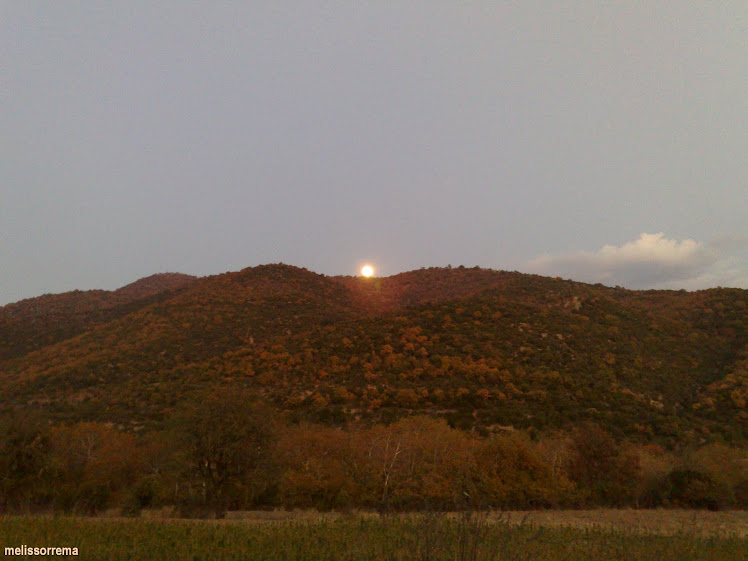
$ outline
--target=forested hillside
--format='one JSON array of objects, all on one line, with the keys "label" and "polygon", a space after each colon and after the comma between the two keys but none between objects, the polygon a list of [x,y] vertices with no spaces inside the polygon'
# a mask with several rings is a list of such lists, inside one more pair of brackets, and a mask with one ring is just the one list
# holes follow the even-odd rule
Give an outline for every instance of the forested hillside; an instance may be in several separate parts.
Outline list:
[{"label": "forested hillside", "polygon": [[17,356],[72,337],[96,326],[124,316],[168,296],[196,279],[192,276],[174,273],[161,273],[144,278],[114,291],[94,290],[45,295],[0,307],[0,361]]},{"label": "forested hillside", "polygon": [[[422,269],[386,278],[329,277],[279,263],[198,279],[177,275],[152,277],[111,293],[100,291],[47,296],[1,308],[0,365],[0,447],[5,450],[5,494],[0,504],[13,509],[24,502],[93,511],[109,504],[196,503],[220,509],[258,504],[329,507],[345,505],[416,508],[423,500],[456,509],[463,492],[492,504],[549,506],[565,504],[732,505],[748,500],[745,448],[748,437],[748,291],[722,288],[702,291],[633,291],[524,274],[463,267]],[[204,439],[199,430],[216,430],[209,440],[262,442],[263,457],[244,457],[229,489],[199,470],[209,459],[189,456]],[[89,506],[86,488],[99,485],[102,499]],[[242,412],[242,403],[261,402],[262,414]],[[84,440],[102,448],[95,456],[79,447]],[[168,496],[174,482],[183,482],[179,496]],[[248,481],[265,481],[256,489]]]},{"label": "forested hillside", "polygon": [[[748,338],[748,292],[733,288],[697,292],[629,291],[523,274],[464,268],[426,269],[384,278],[327,277],[286,265],[271,265],[195,280],[179,277],[181,291],[168,290],[114,304],[118,293],[72,293],[33,301],[41,320],[36,323],[27,300],[13,326],[3,328],[2,367],[2,399],[5,406],[33,404],[58,420],[99,420],[130,426],[157,426],[172,409],[196,391],[226,386],[252,390],[295,419],[341,424],[358,418],[373,422],[389,421],[418,412],[444,417],[454,426],[486,432],[505,427],[541,429],[568,427],[585,420],[601,424],[618,436],[663,443],[716,438],[742,442],[748,435],[746,366]],[[1,308],[6,324],[21,304]]]}]

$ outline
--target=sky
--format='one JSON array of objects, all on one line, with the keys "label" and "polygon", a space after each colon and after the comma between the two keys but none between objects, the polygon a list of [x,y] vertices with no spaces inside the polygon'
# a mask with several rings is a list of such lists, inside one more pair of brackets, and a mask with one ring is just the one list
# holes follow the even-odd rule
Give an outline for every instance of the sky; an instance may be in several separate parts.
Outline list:
[{"label": "sky", "polygon": [[114,289],[156,272],[180,272],[202,276],[280,261],[329,275],[354,274],[367,261],[380,277],[429,266],[461,265],[520,271],[635,288],[748,287],[748,4],[744,2],[296,2],[32,2],[0,0],[0,305],[38,295],[78,289]]}]

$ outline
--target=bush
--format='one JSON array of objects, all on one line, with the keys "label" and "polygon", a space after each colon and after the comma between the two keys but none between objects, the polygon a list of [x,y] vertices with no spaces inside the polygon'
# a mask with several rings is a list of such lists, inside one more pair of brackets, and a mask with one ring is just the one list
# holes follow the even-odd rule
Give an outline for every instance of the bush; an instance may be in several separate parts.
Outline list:
[{"label": "bush", "polygon": [[674,506],[697,508],[706,508],[710,510],[718,510],[732,503],[729,489],[706,473],[688,469],[678,469],[671,472],[665,481],[668,492],[669,503]]},{"label": "bush", "polygon": [[4,510],[31,510],[43,506],[49,501],[46,484],[46,477],[50,463],[50,436],[47,427],[38,419],[32,416],[16,414],[0,417],[0,513]]},{"label": "bush", "polygon": [[158,495],[157,488],[157,483],[154,477],[145,477],[137,482],[128,492],[122,505],[121,513],[123,516],[138,517],[143,509],[153,505]]}]

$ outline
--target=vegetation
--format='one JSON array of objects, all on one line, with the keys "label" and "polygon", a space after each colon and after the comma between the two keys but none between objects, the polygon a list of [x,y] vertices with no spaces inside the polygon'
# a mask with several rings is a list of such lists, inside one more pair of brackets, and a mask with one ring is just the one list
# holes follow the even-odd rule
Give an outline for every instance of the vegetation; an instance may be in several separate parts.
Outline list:
[{"label": "vegetation", "polygon": [[446,418],[452,426],[487,433],[506,425],[528,430],[569,429],[586,422],[604,426],[618,441],[623,438],[673,447],[715,441],[742,444],[748,441],[748,313],[748,290],[720,289],[696,292],[651,291],[637,292],[527,275],[476,269],[426,269],[384,279],[330,278],[285,265],[271,265],[190,281],[179,290],[162,292],[135,301],[128,313],[120,307],[116,319],[81,325],[75,307],[54,315],[57,324],[36,324],[28,318],[45,306],[33,300],[11,305],[20,319],[0,333],[0,405],[7,407],[35,406],[57,422],[93,421],[114,423],[130,430],[159,429],[177,406],[208,387],[253,392],[296,420],[341,425],[358,419],[370,423],[386,423],[419,412]]},{"label": "vegetation", "polygon": [[470,511],[596,506],[632,507],[747,508],[748,454],[745,450],[715,444],[674,454],[656,446],[614,441],[611,435],[597,426],[582,426],[569,433],[557,433],[534,440],[526,433],[515,431],[483,437],[451,427],[442,419],[416,415],[388,425],[353,425],[343,428],[309,424],[287,425],[277,421],[268,407],[248,401],[243,394],[209,394],[197,405],[176,412],[167,431],[136,436],[98,423],[87,422],[49,427],[12,417],[0,425],[1,474],[0,507],[9,512],[61,511],[89,515],[113,508],[128,516],[137,516],[143,508],[172,506],[184,517],[224,517],[227,511],[260,508],[370,509],[382,512],[425,510]]},{"label": "vegetation", "polygon": [[270,473],[274,446],[274,432],[272,424],[272,412],[267,408],[251,403],[245,395],[224,392],[208,395],[202,402],[180,413],[176,421],[175,436],[180,444],[175,455],[182,470],[180,480],[185,483],[186,492],[178,498],[183,512],[190,512],[190,507],[209,508],[214,512],[216,518],[223,518],[232,502],[242,501],[249,505],[272,477]]},{"label": "vegetation", "polygon": [[147,277],[114,291],[97,290],[72,292],[54,295],[49,294],[0,307],[0,361],[19,356],[72,337],[99,325],[107,323],[169,297],[177,291],[193,282],[196,277],[174,273],[163,273]]},{"label": "vegetation", "polygon": [[743,561],[748,554],[748,541],[736,536],[701,536],[685,533],[668,536],[619,530],[557,528],[553,529],[526,523],[518,527],[473,513],[455,517],[431,515],[400,517],[331,517],[291,521],[249,522],[194,522],[57,518],[0,518],[0,548],[22,544],[58,544],[78,547],[80,558],[136,561],[150,559],[177,561],[197,559],[236,560],[252,559],[263,560],[289,559],[302,560],[447,560],[472,561],[501,559],[551,561],[566,559],[593,561],[613,559],[656,559],[660,561]]},{"label": "vegetation", "polygon": [[[365,508],[383,511],[602,506],[728,508],[748,505],[748,313],[748,291],[731,289],[638,292],[515,273],[463,268],[425,269],[384,279],[330,278],[285,265],[268,265],[201,279],[173,276],[138,283],[115,293],[75,293],[21,302],[1,309],[6,326],[0,344],[0,509],[11,512],[52,511],[95,513],[111,507],[133,516],[143,508],[172,504],[185,516],[223,516],[228,509],[263,507],[335,509]],[[52,320],[33,323],[34,314]]]}]

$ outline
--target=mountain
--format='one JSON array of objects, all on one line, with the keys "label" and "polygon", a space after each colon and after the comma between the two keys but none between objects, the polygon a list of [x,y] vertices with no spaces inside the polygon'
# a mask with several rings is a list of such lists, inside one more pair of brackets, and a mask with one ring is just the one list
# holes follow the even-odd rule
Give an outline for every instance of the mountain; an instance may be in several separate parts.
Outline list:
[{"label": "mountain", "polygon": [[99,291],[42,297],[0,308],[0,407],[34,407],[58,421],[90,420],[109,421],[136,430],[159,427],[179,404],[206,390],[226,387],[249,390],[264,397],[289,419],[341,424],[351,421],[383,422],[420,412],[447,418],[453,426],[487,432],[521,428],[535,431],[570,427],[590,420],[622,438],[671,444],[719,439],[742,443],[748,440],[748,291],[722,288],[702,291],[635,291],[517,273],[465,267],[421,269],[385,278],[330,277],[279,263],[198,279],[185,276],[144,279],[110,294]]},{"label": "mountain", "polygon": [[96,290],[82,291],[78,290],[61,294],[49,294],[0,307],[0,361],[25,354],[71,337],[99,325],[124,316],[167,296],[196,280],[193,276],[176,273],[161,273],[144,278],[114,291]]},{"label": "mountain", "polygon": [[486,269],[458,267],[454,269],[450,268],[445,269],[433,268],[416,270],[384,278],[344,277],[333,277],[336,281],[344,285],[350,292],[358,308],[374,313],[390,311],[398,308],[431,302],[471,296],[490,288],[496,288],[509,285],[516,274]]}]

